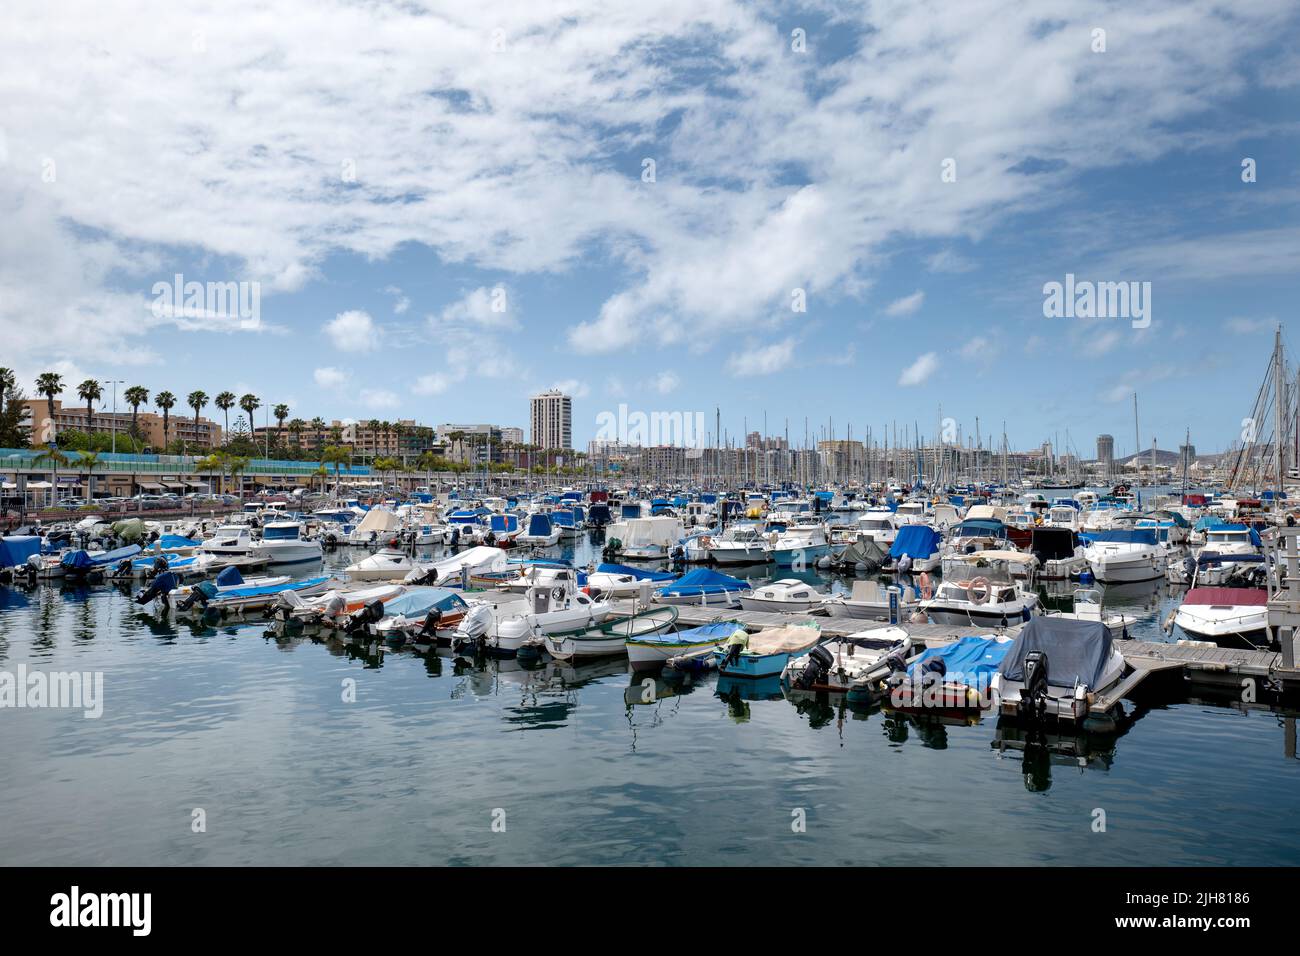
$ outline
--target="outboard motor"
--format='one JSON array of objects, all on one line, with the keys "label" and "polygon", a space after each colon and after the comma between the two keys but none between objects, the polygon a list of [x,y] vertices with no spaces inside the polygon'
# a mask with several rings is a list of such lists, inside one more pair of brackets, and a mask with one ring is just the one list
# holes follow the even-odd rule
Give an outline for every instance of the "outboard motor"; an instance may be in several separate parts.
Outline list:
[{"label": "outboard motor", "polygon": [[192,588],[190,594],[178,603],[177,609],[181,611],[187,611],[197,604],[206,610],[210,598],[216,594],[216,587],[209,582],[205,581]]},{"label": "outboard motor", "polygon": [[825,684],[834,661],[834,655],[823,645],[816,645],[808,655],[808,662],[796,680],[795,685],[798,689],[807,690],[818,684]]},{"label": "outboard motor", "polygon": [[172,572],[165,570],[155,577],[149,588],[141,592],[135,599],[136,603],[144,605],[156,598],[160,598],[165,607],[170,603],[168,595],[177,585],[177,579]]},{"label": "outboard motor", "polygon": [[132,574],[132,563],[130,558],[126,558],[119,562],[111,575],[116,578],[129,578]]},{"label": "outboard motor", "polygon": [[436,642],[437,638],[437,628],[442,616],[442,611],[435,607],[429,611],[425,618],[418,635],[418,639],[422,641],[432,642]]},{"label": "outboard motor", "polygon": [[1043,650],[1032,650],[1026,656],[1023,664],[1024,678],[1018,710],[1021,715],[1033,718],[1040,718],[1045,714],[1048,691],[1048,658]]},{"label": "outboard motor", "polygon": [[343,627],[344,632],[350,635],[362,632],[369,626],[379,621],[384,616],[384,603],[377,599],[367,604],[348,618]]}]

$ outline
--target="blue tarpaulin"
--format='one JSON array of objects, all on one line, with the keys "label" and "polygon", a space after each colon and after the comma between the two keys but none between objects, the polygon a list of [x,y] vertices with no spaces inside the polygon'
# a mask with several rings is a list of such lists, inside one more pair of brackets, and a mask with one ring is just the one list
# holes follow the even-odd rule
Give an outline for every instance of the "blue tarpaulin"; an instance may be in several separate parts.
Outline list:
[{"label": "blue tarpaulin", "polygon": [[909,675],[915,679],[923,673],[923,665],[932,658],[941,658],[946,666],[945,679],[980,688],[986,687],[1012,646],[1012,642],[980,637],[968,636],[943,647],[927,649],[909,668]]},{"label": "blue tarpaulin", "polygon": [[673,595],[693,595],[712,594],[749,589],[748,583],[706,568],[690,571],[676,582],[661,589],[662,593]]},{"label": "blue tarpaulin", "polygon": [[237,567],[233,566],[229,566],[222,570],[216,577],[215,582],[218,587],[235,587],[243,584],[244,580]]},{"label": "blue tarpaulin", "polygon": [[930,558],[939,548],[941,537],[937,531],[925,525],[906,525],[899,529],[889,552],[890,557],[896,559],[904,555],[917,559]]},{"label": "blue tarpaulin", "polygon": [[639,580],[649,580],[655,582],[666,582],[676,580],[676,575],[666,572],[659,572],[612,563],[601,563],[596,568],[597,572],[621,575],[629,575]]},{"label": "blue tarpaulin", "polygon": [[0,537],[0,568],[13,567],[26,564],[28,557],[34,555],[39,555],[41,550],[41,537],[34,536],[14,536]]},{"label": "blue tarpaulin", "polygon": [[133,557],[141,553],[141,548],[137,545],[131,545],[111,551],[93,555],[86,551],[82,550],[71,551],[63,555],[60,562],[63,567],[71,572],[83,571],[99,567],[114,565],[125,559]]}]

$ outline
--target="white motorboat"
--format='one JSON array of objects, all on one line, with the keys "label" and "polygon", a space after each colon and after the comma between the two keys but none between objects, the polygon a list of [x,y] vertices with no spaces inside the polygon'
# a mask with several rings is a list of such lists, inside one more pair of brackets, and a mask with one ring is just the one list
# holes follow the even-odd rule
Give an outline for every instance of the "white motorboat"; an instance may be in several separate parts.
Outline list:
[{"label": "white motorboat", "polygon": [[674,549],[685,534],[681,521],[677,517],[660,516],[656,517],[631,518],[609,525],[606,531],[607,546],[614,545],[612,550],[625,560],[661,560],[670,557]]},{"label": "white motorboat", "polygon": [[523,545],[538,547],[549,547],[558,543],[561,535],[560,528],[552,521],[549,513],[543,512],[533,512],[527,516],[525,530],[515,538],[516,542]]},{"label": "white motorboat", "polygon": [[891,606],[897,608],[897,621],[907,621],[918,605],[916,594],[912,588],[899,585],[883,586],[876,580],[855,580],[853,584],[850,596],[827,604],[827,609],[832,616],[878,621],[890,621]]},{"label": "white motorboat", "polygon": [[741,595],[739,599],[742,609],[756,611],[775,611],[804,612],[823,606],[826,602],[834,600],[832,595],[818,591],[806,582],[795,579],[783,579],[756,588],[750,593]]},{"label": "white motorboat", "polygon": [[1035,721],[1049,718],[1079,723],[1088,718],[1097,699],[1119,684],[1125,669],[1124,657],[1115,647],[1109,631],[1100,621],[1074,620],[1044,616],[1031,619],[1020,632],[1000,664],[991,686],[1002,715]]},{"label": "white motorboat", "polygon": [[388,548],[384,548],[348,566],[344,570],[350,580],[357,581],[401,581],[407,578],[417,567],[411,556],[404,551]]},{"label": "white motorboat", "polygon": [[266,558],[270,564],[282,564],[318,561],[322,560],[323,550],[320,541],[304,537],[303,523],[296,521],[275,521],[263,526],[261,539],[253,553],[255,557]]},{"label": "white motorboat", "polygon": [[857,523],[858,528],[870,539],[887,551],[893,543],[897,534],[897,522],[893,512],[887,508],[870,508],[859,516]]},{"label": "white motorboat", "polygon": [[862,680],[881,667],[886,658],[893,654],[901,655],[905,659],[913,646],[906,630],[897,625],[829,639],[811,649],[807,654],[790,659],[781,675],[781,682],[788,690],[837,693],[847,692],[855,681]]},{"label": "white motorboat", "polygon": [[347,537],[347,543],[354,546],[371,547],[388,546],[400,538],[401,530],[399,517],[393,512],[383,508],[375,507],[369,510]]},{"label": "white motorboat", "polygon": [[1096,532],[1084,550],[1083,554],[1096,580],[1103,583],[1120,583],[1144,581],[1165,577],[1168,550],[1157,541],[1155,533],[1148,529],[1117,529]]},{"label": "white motorboat", "polygon": [[1266,646],[1269,642],[1268,625],[1267,590],[1259,588],[1195,587],[1188,591],[1173,617],[1173,624],[1181,629],[1189,638],[1221,644],[1254,648]]},{"label": "white motorboat", "polygon": [[570,582],[551,587],[535,586],[526,591],[522,601],[498,607],[494,625],[478,640],[485,651],[504,656],[514,656],[528,638],[592,627],[604,621],[612,610],[608,602],[594,600],[588,595],[575,589]]},{"label": "white motorboat", "polygon": [[216,528],[212,536],[201,543],[198,548],[199,552],[227,558],[252,556],[256,551],[257,544],[248,525],[226,524]]},{"label": "white motorboat", "polygon": [[970,567],[945,578],[939,585],[932,599],[920,601],[919,606],[930,622],[948,625],[999,628],[1003,628],[1029,620],[1038,604],[1038,595],[1020,590],[1005,572],[989,568]]},{"label": "white motorboat", "polygon": [[709,559],[720,565],[731,565],[761,563],[767,562],[770,558],[767,541],[755,524],[734,524],[718,535],[709,535],[700,539],[700,545],[707,553]]}]

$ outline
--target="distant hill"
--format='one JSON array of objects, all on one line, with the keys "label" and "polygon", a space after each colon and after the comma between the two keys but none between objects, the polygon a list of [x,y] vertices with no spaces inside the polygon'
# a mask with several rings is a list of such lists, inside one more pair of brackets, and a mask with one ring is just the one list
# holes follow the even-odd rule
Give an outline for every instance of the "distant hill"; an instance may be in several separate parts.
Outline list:
[{"label": "distant hill", "polygon": [[[1180,465],[1182,461],[1180,452],[1161,449],[1155,449],[1155,458],[1157,465]],[[1152,461],[1152,452],[1150,448],[1139,453],[1140,464],[1147,465]],[[1121,465],[1131,464],[1135,456],[1130,456],[1115,459],[1116,464]]]}]

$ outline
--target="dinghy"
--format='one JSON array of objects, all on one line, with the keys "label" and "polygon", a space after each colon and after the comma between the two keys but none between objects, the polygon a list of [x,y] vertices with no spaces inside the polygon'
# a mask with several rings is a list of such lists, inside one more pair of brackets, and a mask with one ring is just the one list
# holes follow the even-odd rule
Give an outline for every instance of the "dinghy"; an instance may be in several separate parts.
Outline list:
[{"label": "dinghy", "polygon": [[685,655],[707,654],[718,647],[742,625],[733,621],[713,623],[673,633],[661,633],[626,638],[625,643],[630,664],[634,669],[651,668],[660,668],[671,659]]},{"label": "dinghy", "polygon": [[738,607],[740,597],[752,590],[748,583],[706,568],[701,568],[689,572],[676,581],[658,588],[655,593],[657,601],[667,604],[704,606],[730,608]]},{"label": "dinghy", "polygon": [[713,652],[715,664],[721,676],[757,678],[779,677],[791,658],[806,653],[821,640],[820,625],[810,623],[767,629],[752,634],[742,630],[735,631],[725,644]]},{"label": "dinghy", "polygon": [[621,655],[626,653],[628,641],[646,638],[664,631],[674,624],[679,612],[675,606],[651,608],[628,616],[605,620],[595,627],[569,633],[548,634],[536,639],[551,656],[560,660],[567,660]]}]

